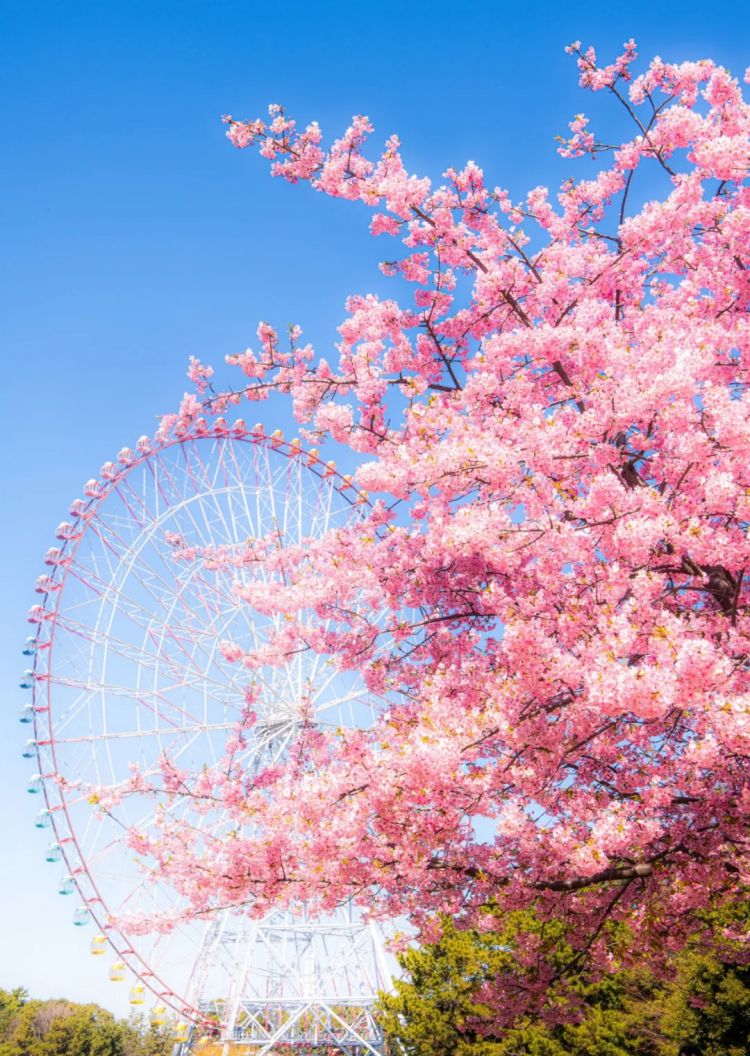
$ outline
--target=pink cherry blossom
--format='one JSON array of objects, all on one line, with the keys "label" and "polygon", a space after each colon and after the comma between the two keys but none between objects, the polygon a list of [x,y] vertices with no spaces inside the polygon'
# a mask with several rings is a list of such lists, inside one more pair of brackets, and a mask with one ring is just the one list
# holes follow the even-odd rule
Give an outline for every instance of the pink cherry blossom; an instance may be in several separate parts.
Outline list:
[{"label": "pink cherry blossom", "polygon": [[229,756],[209,775],[180,774],[165,761],[153,795],[218,797],[236,834],[231,840],[200,834],[184,811],[162,811],[161,833],[133,833],[132,842],[199,912],[213,905],[249,905],[254,913],[299,899],[324,909],[352,896],[383,915],[407,915],[428,934],[440,912],[481,924],[486,903],[561,917],[596,964],[607,965],[606,919],[628,922],[640,957],[656,958],[679,943],[701,909],[750,883],[750,541],[750,414],[747,377],[750,352],[750,110],[735,79],[709,60],[675,65],[657,60],[633,79],[634,43],[614,63],[600,67],[594,51],[572,44],[583,88],[613,94],[632,117],[632,138],[612,146],[577,115],[562,154],[591,153],[584,179],[569,178],[556,195],[535,187],[521,203],[489,184],[476,164],[448,171],[439,187],[406,171],[394,136],[379,158],[366,153],[373,127],[361,116],[326,150],[317,124],[302,131],[276,106],[267,122],[226,120],[235,147],[257,146],[276,175],[373,208],[372,233],[395,239],[383,271],[396,278],[394,297],[358,296],[349,299],[335,363],[319,358],[293,334],[287,351],[273,326],[260,324],[255,347],[228,358],[239,368],[236,391],[205,398],[209,368],[191,367],[198,389],[161,428],[181,435],[207,416],[273,391],[286,398],[317,450],[304,456],[322,471],[337,446],[357,465],[351,480],[363,517],[306,546],[283,550],[257,539],[242,553],[190,554],[213,568],[239,561],[264,573],[237,588],[238,603],[289,617],[261,655],[242,642],[221,642],[223,657],[252,671],[300,648],[313,648],[359,674],[383,707],[374,729],[316,730],[304,722],[289,761],[250,779]]}]

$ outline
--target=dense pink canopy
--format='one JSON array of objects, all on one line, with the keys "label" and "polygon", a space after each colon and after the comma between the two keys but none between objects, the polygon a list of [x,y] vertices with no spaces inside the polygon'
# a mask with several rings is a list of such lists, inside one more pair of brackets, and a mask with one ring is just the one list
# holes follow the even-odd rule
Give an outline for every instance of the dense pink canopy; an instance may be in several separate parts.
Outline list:
[{"label": "dense pink canopy", "polygon": [[[303,729],[295,758],[258,781],[233,765],[171,782],[175,795],[192,788],[198,808],[218,798],[237,828],[234,837],[215,840],[165,818],[162,840],[132,838],[200,912],[210,906],[304,898],[325,907],[353,894],[381,912],[426,924],[438,911],[471,916],[488,902],[566,917],[580,945],[604,962],[604,920],[626,919],[644,950],[678,944],[695,911],[747,884],[750,753],[750,419],[746,377],[750,360],[750,110],[735,79],[709,60],[674,66],[657,59],[635,79],[633,43],[612,66],[599,67],[594,52],[572,45],[584,88],[611,92],[632,118],[633,138],[614,148],[599,140],[579,114],[559,152],[597,158],[591,178],[566,181],[556,196],[539,186],[516,204],[471,162],[436,187],[405,170],[395,136],[377,160],[367,158],[368,119],[361,117],[327,150],[315,123],[300,131],[278,106],[268,122],[225,120],[236,147],[258,146],[277,176],[373,207],[372,233],[402,240],[380,269],[414,287],[406,304],[369,295],[349,299],[335,364],[316,357],[294,328],[285,347],[269,325],[260,325],[257,349],[230,358],[246,376],[234,396],[211,397],[209,369],[192,364],[198,391],[162,429],[190,432],[200,416],[275,392],[287,395],[310,437],[357,452],[356,482],[372,502],[364,518],[299,552],[247,554],[280,581],[276,591],[243,589],[247,605],[292,614],[277,655],[302,647],[333,653],[388,701],[380,725],[369,731]],[[251,670],[264,660],[227,641],[224,653]],[[628,204],[647,193],[655,198],[632,212]]]}]

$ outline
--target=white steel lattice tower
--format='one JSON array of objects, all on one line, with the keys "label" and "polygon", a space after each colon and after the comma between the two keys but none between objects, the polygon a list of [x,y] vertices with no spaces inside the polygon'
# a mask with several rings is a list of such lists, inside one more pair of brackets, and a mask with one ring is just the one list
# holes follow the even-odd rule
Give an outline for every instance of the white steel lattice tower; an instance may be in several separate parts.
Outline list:
[{"label": "white steel lattice tower", "polygon": [[[365,1056],[382,1052],[382,1039],[371,1010],[376,992],[389,987],[389,971],[377,929],[348,905],[324,920],[281,912],[257,921],[239,909],[183,921],[184,903],[171,885],[149,880],[122,836],[130,830],[157,832],[156,813],[166,809],[177,822],[190,807],[133,791],[98,810],[99,792],[127,786],[134,765],[145,779],[158,774],[165,758],[186,773],[217,765],[246,708],[246,688],[253,677],[257,722],[246,734],[242,763],[247,773],[283,759],[303,722],[330,729],[371,726],[380,707],[355,673],[340,671],[332,660],[310,651],[248,671],[228,657],[222,641],[260,652],[283,625],[283,615],[260,615],[241,599],[242,588],[261,579],[263,589],[275,589],[258,562],[242,559],[254,547],[302,545],[358,518],[364,498],[312,454],[239,423],[230,428],[220,418],[213,425],[197,422],[194,434],[158,441],[141,440],[136,451],[122,450],[118,463],[106,463],[71,507],[72,518],[58,527],[59,544],[47,553],[48,571],[36,581],[40,599],[29,615],[36,631],[24,651],[34,659],[21,684],[32,694],[20,717],[35,731],[25,754],[37,756],[38,768],[28,787],[45,801],[36,823],[53,835],[46,860],[60,863],[59,893],[77,896],[73,922],[95,928],[91,953],[112,952],[111,979],[131,973],[131,1002],[141,1005],[150,991],[157,1009],[181,1016],[190,1046],[210,1027],[214,1037],[262,1055],[280,1045]],[[127,927],[129,918],[175,915],[181,922],[168,933]],[[194,823],[221,838],[230,827],[218,808]],[[211,562],[212,552],[231,560]]]},{"label": "white steel lattice tower", "polygon": [[205,970],[197,981],[191,1003],[220,1024],[219,1037],[257,1054],[270,1053],[278,1043],[360,1055],[382,1053],[382,1036],[371,1009],[378,991],[389,988],[390,979],[379,932],[374,925],[362,922],[350,906],[327,918],[307,919],[287,913],[274,914],[257,921],[227,914],[217,920],[207,936],[201,962]]}]

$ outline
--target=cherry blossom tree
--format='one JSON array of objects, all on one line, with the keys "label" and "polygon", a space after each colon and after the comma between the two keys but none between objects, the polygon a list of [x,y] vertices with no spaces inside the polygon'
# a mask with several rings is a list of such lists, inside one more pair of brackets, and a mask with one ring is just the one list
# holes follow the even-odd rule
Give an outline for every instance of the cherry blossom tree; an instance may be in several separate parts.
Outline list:
[{"label": "cherry blossom tree", "polygon": [[[375,729],[327,732],[303,725],[293,759],[263,775],[247,775],[230,751],[220,767],[196,777],[164,766],[170,795],[193,795],[198,812],[221,804],[235,830],[215,840],[165,813],[160,838],[134,832],[132,841],[200,912],[215,906],[252,904],[254,911],[301,898],[324,909],[352,896],[385,916],[406,916],[429,937],[440,913],[481,926],[483,912],[533,908],[537,918],[563,920],[580,955],[607,966],[609,921],[626,923],[639,955],[676,949],[702,909],[734,895],[749,880],[750,769],[750,400],[746,375],[750,364],[750,111],[737,80],[714,62],[653,63],[635,77],[636,46],[630,41],[614,64],[600,65],[592,48],[571,45],[583,89],[608,93],[632,124],[632,138],[613,147],[577,115],[559,149],[564,158],[593,157],[592,175],[565,180],[556,197],[540,186],[516,203],[473,163],[447,171],[440,187],[405,170],[396,136],[374,161],[366,153],[371,124],[361,116],[327,149],[316,123],[300,130],[280,107],[271,107],[269,122],[225,119],[235,147],[257,147],[275,175],[372,208],[371,231],[401,242],[380,270],[395,278],[401,300],[353,295],[341,326],[336,363],[320,358],[293,327],[288,344],[264,322],[256,348],[228,358],[243,376],[233,393],[213,393],[210,368],[192,362],[197,392],[161,424],[163,433],[200,430],[204,418],[277,393],[288,400],[320,464],[337,445],[357,460],[350,484],[362,501],[362,517],[298,552],[254,546],[239,558],[276,581],[242,589],[245,604],[290,616],[274,648],[277,661],[296,648],[320,650],[361,675],[384,709]],[[529,984],[547,985],[538,931],[517,946]],[[223,653],[249,671],[270,659],[224,641]],[[232,562],[238,556],[213,554],[190,559]]]}]

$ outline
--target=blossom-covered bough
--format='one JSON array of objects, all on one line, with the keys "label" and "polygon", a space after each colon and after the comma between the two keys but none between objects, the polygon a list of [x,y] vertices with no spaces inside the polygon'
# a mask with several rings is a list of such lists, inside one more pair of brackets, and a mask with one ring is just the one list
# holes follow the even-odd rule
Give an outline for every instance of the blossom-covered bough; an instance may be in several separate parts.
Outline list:
[{"label": "blossom-covered bough", "polygon": [[[615,147],[599,140],[579,115],[560,153],[594,156],[593,175],[564,182],[556,198],[537,187],[520,203],[488,184],[477,164],[447,172],[439,188],[405,171],[395,136],[376,161],[365,153],[370,124],[362,117],[326,151],[317,124],[301,130],[276,106],[269,122],[225,120],[236,147],[258,146],[277,176],[372,207],[371,231],[402,240],[381,268],[409,298],[351,297],[335,363],[316,356],[293,329],[289,348],[263,323],[257,349],[230,358],[246,376],[234,395],[213,398],[207,391],[208,369],[192,365],[199,391],[163,427],[191,432],[198,414],[276,393],[290,399],[300,424],[322,449],[347,448],[358,458],[354,481],[373,502],[362,519],[284,556],[284,582],[272,593],[250,592],[246,600],[262,611],[290,615],[273,650],[333,653],[391,705],[371,730],[315,731],[292,761],[255,787],[240,776],[222,785],[223,805],[238,827],[230,863],[169,813],[143,849],[199,908],[210,898],[261,907],[301,897],[326,909],[353,895],[384,915],[408,917],[427,933],[440,912],[481,923],[487,905],[563,918],[583,958],[604,969],[611,961],[614,922],[627,923],[631,950],[656,957],[677,946],[704,906],[735,894],[749,880],[750,622],[750,427],[747,390],[750,349],[750,111],[737,81],[710,60],[674,65],[657,60],[633,79],[634,45],[608,67],[573,44],[583,88],[610,93],[632,121],[632,138]],[[554,975],[536,934],[518,946],[519,971],[485,996],[511,1018],[548,987]],[[250,669],[259,659],[238,641],[233,657]]]}]

